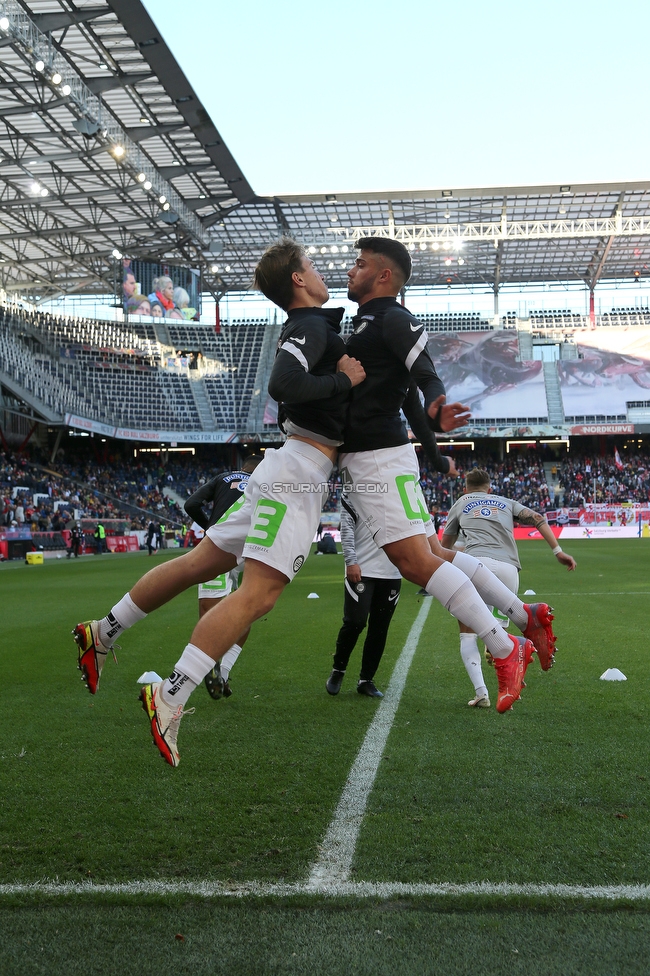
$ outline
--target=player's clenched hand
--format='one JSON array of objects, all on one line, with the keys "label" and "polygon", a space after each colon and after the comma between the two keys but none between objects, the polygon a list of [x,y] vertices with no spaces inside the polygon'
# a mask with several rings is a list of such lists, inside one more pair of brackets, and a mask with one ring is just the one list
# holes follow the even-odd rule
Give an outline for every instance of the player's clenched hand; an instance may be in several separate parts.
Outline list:
[{"label": "player's clenched hand", "polygon": [[337,364],[337,372],[342,372],[346,374],[350,380],[352,387],[360,384],[366,377],[365,371],[359,361],[344,354],[339,360]]},{"label": "player's clenched hand", "polygon": [[348,580],[351,584],[356,584],[360,582],[362,577],[361,568],[359,564],[352,564],[346,568],[346,576]]},{"label": "player's clenched hand", "polygon": [[458,477],[459,473],[454,461],[451,456],[445,456],[449,464],[449,469],[447,474],[452,477]]},{"label": "player's clenched hand", "polygon": [[457,402],[450,404],[445,404],[446,397],[441,395],[429,405],[427,413],[433,420],[437,419],[439,428],[445,432],[466,425],[471,416],[471,412],[467,406]]}]

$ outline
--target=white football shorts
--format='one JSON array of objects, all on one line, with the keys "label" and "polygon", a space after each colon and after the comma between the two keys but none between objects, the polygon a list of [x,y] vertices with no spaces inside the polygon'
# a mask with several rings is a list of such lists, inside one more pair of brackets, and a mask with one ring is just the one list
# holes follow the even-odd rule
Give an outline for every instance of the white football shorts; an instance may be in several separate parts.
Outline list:
[{"label": "white football shorts", "polygon": [[344,492],[349,491],[351,501],[379,547],[413,536],[426,533],[425,523],[431,522],[427,506],[421,489],[419,467],[414,447],[408,444],[395,447],[372,451],[346,453],[339,456],[339,466]]},{"label": "white football shorts", "polygon": [[214,544],[240,559],[252,558],[276,569],[291,580],[299,570],[307,557],[318,526],[323,505],[329,494],[329,479],[333,465],[325,454],[313,446],[295,438],[289,438],[279,450],[267,449],[263,460],[251,475],[244,493],[206,533]]},{"label": "white football shorts", "polygon": [[198,599],[219,599],[228,595],[236,590],[238,586],[238,582],[242,567],[238,565],[234,569],[198,586]]}]

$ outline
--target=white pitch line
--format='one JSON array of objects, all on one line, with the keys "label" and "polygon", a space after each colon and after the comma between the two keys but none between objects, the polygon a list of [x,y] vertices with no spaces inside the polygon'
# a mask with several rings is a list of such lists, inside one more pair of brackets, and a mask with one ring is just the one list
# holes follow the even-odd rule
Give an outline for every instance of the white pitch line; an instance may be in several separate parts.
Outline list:
[{"label": "white pitch line", "polygon": [[340,800],[320,848],[320,855],[311,870],[307,886],[321,889],[325,886],[347,881],[368,799],[405,684],[407,675],[427,616],[434,600],[430,598],[424,600],[393,671],[390,682],[384,697],[368,730],[351,770]]},{"label": "white pitch line", "polygon": [[78,895],[86,898],[90,895],[147,896],[168,896],[210,898],[219,897],[280,897],[312,895],[331,897],[383,898],[431,896],[442,896],[453,899],[469,895],[496,898],[513,896],[592,900],[650,902],[650,885],[633,884],[629,885],[593,886],[544,883],[502,883],[480,882],[459,884],[443,883],[358,882],[343,881],[322,883],[284,883],[245,882],[238,884],[218,881],[186,882],[159,880],[120,883],[96,884],[92,882],[63,882],[45,881],[28,884],[0,884],[0,896],[33,895],[51,897]]}]

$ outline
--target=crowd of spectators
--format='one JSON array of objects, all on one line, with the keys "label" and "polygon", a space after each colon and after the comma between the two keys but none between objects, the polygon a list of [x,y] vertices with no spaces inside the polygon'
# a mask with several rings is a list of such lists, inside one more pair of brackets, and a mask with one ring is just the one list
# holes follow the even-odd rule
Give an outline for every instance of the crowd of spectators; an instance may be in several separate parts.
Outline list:
[{"label": "crowd of spectators", "polygon": [[187,523],[187,517],[178,502],[163,492],[163,488],[170,488],[182,499],[224,467],[218,465],[171,463],[163,467],[156,462],[146,463],[140,460],[115,458],[102,462],[88,459],[67,461],[60,459],[51,464],[36,454],[28,459],[0,451],[0,524],[5,527],[31,527],[35,531],[60,531],[76,519],[107,520],[125,520],[133,530],[146,528],[152,514],[164,522]]},{"label": "crowd of spectators", "polygon": [[[62,531],[76,519],[97,520],[123,520],[132,530],[146,529],[152,516],[164,523],[185,524],[188,519],[179,502],[163,491],[170,488],[181,501],[216,474],[227,469],[218,460],[196,457],[169,460],[163,465],[158,456],[110,456],[104,460],[62,457],[52,464],[35,450],[28,458],[0,451],[0,526],[30,527],[35,531]],[[420,456],[421,484],[429,508],[446,512],[463,490],[462,477],[472,467],[482,467],[489,472],[493,492],[516,500],[543,513],[557,507],[580,507],[595,500],[599,503],[644,502],[650,501],[650,456],[638,453],[620,458],[581,456],[574,451],[564,460],[552,462],[548,484],[542,462],[532,454],[509,455],[503,462],[475,452],[453,452],[460,477],[451,477],[432,470],[426,459]],[[341,489],[340,477],[334,476],[323,512],[339,512]]]},{"label": "crowd of spectators", "polygon": [[615,456],[597,458],[592,456],[578,457],[572,455],[558,465],[557,475],[562,491],[560,504],[564,507],[581,507],[586,504],[595,502],[599,504],[619,504],[625,502],[646,502],[650,500],[650,457],[641,453],[630,454],[624,453],[620,458],[620,468]]},{"label": "crowd of spectators", "polygon": [[432,469],[427,459],[420,455],[421,485],[429,507],[435,506],[446,512],[463,491],[462,479],[469,469],[476,467],[486,470],[490,476],[493,493],[514,499],[531,508],[543,512],[552,507],[552,498],[543,465],[537,458],[526,455],[510,455],[505,461],[499,461],[489,456],[468,452],[454,452],[453,458],[460,477],[450,477]]}]

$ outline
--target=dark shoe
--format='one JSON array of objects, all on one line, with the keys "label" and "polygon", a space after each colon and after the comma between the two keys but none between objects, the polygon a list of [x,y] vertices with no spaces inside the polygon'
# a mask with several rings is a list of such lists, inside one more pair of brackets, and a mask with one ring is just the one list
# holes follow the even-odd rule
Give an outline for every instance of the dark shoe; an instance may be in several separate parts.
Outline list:
[{"label": "dark shoe", "polygon": [[373,681],[371,680],[359,680],[357,687],[357,692],[362,695],[372,697],[383,698],[383,693],[377,689]]},{"label": "dark shoe", "polygon": [[338,694],[341,688],[345,672],[337,669],[333,669],[326,683],[326,689],[329,694],[333,696]]},{"label": "dark shoe", "polygon": [[223,697],[230,697],[233,693],[228,680],[226,680],[223,685]]},{"label": "dark shoe", "polygon": [[218,700],[225,696],[225,684],[221,675],[219,661],[212,670],[204,678],[206,688],[209,694],[214,700]]}]

